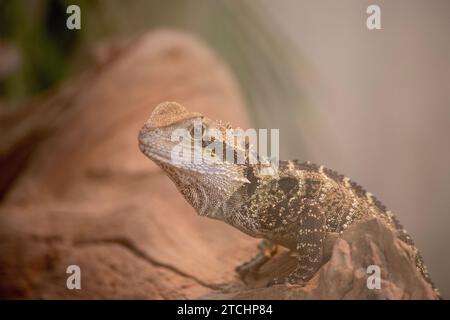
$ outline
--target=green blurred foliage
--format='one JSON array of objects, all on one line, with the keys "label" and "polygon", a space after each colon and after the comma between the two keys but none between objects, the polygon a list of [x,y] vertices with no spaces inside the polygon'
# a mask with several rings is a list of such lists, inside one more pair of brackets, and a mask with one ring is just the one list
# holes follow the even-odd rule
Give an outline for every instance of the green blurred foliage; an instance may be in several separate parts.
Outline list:
[{"label": "green blurred foliage", "polygon": [[65,77],[71,66],[71,56],[79,38],[79,32],[68,32],[65,27],[66,19],[66,8],[69,1],[57,0],[25,1],[4,0],[0,2],[0,40],[19,49],[21,63],[18,69],[9,77],[0,82],[0,94],[4,97],[14,101],[23,99],[38,93],[50,87]]},{"label": "green blurred foliage", "polygon": [[[17,47],[22,55],[22,64],[16,72],[0,84],[0,96],[2,100],[19,101],[37,94],[55,85],[63,79],[69,76],[71,71],[80,67],[87,52],[101,41],[117,38],[128,38],[155,29],[168,27],[190,32],[202,39],[229,64],[240,85],[255,125],[260,127],[285,128],[283,139],[301,148],[297,130],[297,120],[308,115],[308,110],[300,80],[303,68],[303,58],[265,9],[258,1],[194,0],[135,0],[131,1],[117,0],[68,0],[0,0],[0,39]],[[69,4],[78,4],[81,9],[81,30],[67,30],[66,25],[67,14],[66,9]]]}]

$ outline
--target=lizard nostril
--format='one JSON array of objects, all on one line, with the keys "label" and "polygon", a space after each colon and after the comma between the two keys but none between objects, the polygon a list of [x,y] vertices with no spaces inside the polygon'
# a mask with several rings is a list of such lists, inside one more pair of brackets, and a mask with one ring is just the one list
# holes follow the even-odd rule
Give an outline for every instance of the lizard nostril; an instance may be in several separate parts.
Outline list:
[{"label": "lizard nostril", "polygon": [[138,140],[140,144],[145,144],[145,141],[147,137],[147,131],[145,125],[139,132],[138,136]]}]

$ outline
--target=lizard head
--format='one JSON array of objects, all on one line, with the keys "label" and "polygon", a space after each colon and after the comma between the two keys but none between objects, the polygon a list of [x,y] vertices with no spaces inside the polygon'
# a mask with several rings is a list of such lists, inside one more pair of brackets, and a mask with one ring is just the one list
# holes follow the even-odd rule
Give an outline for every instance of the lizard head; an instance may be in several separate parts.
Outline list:
[{"label": "lizard head", "polygon": [[[224,219],[221,207],[238,189],[249,182],[246,176],[246,170],[248,163],[245,153],[245,147],[228,142],[226,134],[234,130],[230,126],[219,121],[214,121],[196,112],[190,112],[178,103],[172,102],[165,102],[158,105],[140,131],[138,140],[140,149],[144,154],[162,168],[175,184],[178,189],[199,214],[217,219]],[[243,161],[237,161],[238,153],[244,157]]]}]

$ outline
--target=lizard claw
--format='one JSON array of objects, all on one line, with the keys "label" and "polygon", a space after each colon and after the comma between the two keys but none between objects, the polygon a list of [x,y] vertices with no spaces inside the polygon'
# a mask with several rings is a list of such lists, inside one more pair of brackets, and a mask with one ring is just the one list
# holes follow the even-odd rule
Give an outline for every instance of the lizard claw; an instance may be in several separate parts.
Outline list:
[{"label": "lizard claw", "polygon": [[282,283],[278,280],[280,279],[276,277],[272,279],[267,283],[266,287],[270,287],[274,285],[280,284]]},{"label": "lizard claw", "polygon": [[303,281],[297,277],[293,276],[294,275],[290,275],[286,277],[276,277],[271,280],[267,283],[267,287],[269,287],[275,285],[286,284],[291,285],[295,284],[296,285],[305,285],[304,281]]},{"label": "lizard claw", "polygon": [[250,276],[252,276],[254,279],[256,276],[255,271],[252,267],[250,263],[245,263],[241,265],[240,265],[235,268],[235,270],[239,275],[241,279],[244,283],[247,283],[246,278]]},{"label": "lizard claw", "polygon": [[267,283],[267,287],[269,287],[275,285],[289,284],[293,284],[295,283],[292,278],[286,277],[275,277]]},{"label": "lizard claw", "polygon": [[235,267],[235,271],[238,273],[241,278],[245,277],[245,275],[249,273],[250,270],[247,265],[249,264],[245,263]]}]

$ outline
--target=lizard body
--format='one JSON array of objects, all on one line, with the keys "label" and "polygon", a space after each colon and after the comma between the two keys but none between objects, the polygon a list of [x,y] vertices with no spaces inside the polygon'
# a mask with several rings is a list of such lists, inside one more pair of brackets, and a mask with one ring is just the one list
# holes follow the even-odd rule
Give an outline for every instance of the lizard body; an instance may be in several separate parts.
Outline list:
[{"label": "lizard body", "polygon": [[[175,163],[170,155],[174,145],[170,135],[176,130],[182,128],[194,134],[193,122],[198,121],[202,123],[202,148],[207,147],[203,140],[211,128],[224,133],[230,126],[207,118],[198,113],[189,112],[182,106],[173,102],[159,104],[139,133],[139,143],[141,151],[160,166],[174,182],[178,189],[199,214],[223,221],[253,237],[265,239],[259,247],[261,252],[253,259],[236,270],[243,276],[256,270],[276,253],[276,245],[281,245],[291,250],[298,261],[296,269],[285,279],[275,279],[273,283],[287,282],[292,283],[304,282],[310,279],[323,263],[323,249],[326,236],[334,233],[338,236],[351,225],[367,218],[377,217],[393,230],[398,238],[413,248],[416,258],[416,266],[426,280],[434,287],[422,259],[411,238],[392,213],[372,195],[348,178],[322,166],[294,161],[281,161],[276,175],[261,174],[261,170],[267,165],[263,162],[236,164],[223,158],[216,162],[196,163]],[[224,148],[237,148],[226,141],[222,141]],[[193,141],[196,135],[192,134]]]}]

